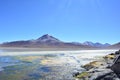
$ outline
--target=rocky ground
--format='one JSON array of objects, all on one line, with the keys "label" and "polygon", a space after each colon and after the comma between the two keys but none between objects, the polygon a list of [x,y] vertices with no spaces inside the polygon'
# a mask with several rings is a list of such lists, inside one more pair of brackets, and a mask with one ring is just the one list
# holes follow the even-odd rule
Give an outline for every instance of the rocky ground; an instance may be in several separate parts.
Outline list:
[{"label": "rocky ground", "polygon": [[118,51],[117,51],[114,53],[109,54],[105,56],[101,59],[97,61],[94,61],[82,66],[84,69],[85,67],[85,71],[84,71],[80,73],[78,72],[72,75],[77,79],[75,80],[120,80],[120,50]]}]

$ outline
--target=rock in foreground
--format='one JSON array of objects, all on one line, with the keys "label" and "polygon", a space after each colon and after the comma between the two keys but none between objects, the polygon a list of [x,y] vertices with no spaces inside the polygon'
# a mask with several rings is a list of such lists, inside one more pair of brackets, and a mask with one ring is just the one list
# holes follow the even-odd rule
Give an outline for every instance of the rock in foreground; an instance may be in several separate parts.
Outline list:
[{"label": "rock in foreground", "polygon": [[118,51],[114,52],[116,53],[112,53],[108,55],[107,55],[100,60],[101,61],[96,61],[90,62],[90,63],[83,66],[81,66],[87,70],[81,73],[79,73],[79,72],[74,75],[74,76],[76,79],[77,80],[120,80],[120,50]]}]

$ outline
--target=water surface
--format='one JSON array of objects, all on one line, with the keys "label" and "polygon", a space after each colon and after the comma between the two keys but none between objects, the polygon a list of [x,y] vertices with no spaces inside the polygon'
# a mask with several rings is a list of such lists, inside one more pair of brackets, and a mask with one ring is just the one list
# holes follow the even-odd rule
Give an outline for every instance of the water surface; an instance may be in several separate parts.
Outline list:
[{"label": "water surface", "polygon": [[15,79],[20,80],[75,80],[72,75],[75,72],[79,71],[83,71],[85,69],[81,68],[81,65],[83,65],[90,62],[98,59],[98,58],[113,52],[116,50],[90,50],[72,51],[30,51],[28,52],[24,51],[20,52],[15,50],[16,51],[1,51],[0,56],[0,79],[5,80],[11,80]]}]

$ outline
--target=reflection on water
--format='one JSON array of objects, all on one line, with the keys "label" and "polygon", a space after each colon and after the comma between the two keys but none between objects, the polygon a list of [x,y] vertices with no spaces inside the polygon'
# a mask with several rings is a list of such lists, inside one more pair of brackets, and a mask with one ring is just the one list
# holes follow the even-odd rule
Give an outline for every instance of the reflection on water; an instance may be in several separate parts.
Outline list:
[{"label": "reflection on water", "polygon": [[2,68],[9,66],[11,66],[19,64],[19,60],[16,60],[11,57],[7,56],[0,56],[0,71],[5,70]]},{"label": "reflection on water", "polygon": [[[22,75],[23,73],[26,79],[27,80],[41,80],[39,79],[44,80],[65,80],[63,79],[67,80],[67,79],[71,80],[73,79],[72,74],[75,69],[80,69],[78,68],[80,67],[76,68],[76,64],[77,66],[78,64],[71,62],[71,64],[70,64],[68,56],[62,55],[60,54],[56,55],[52,54],[52,55],[47,54],[49,55],[45,55],[29,56],[31,55],[27,56],[13,56],[15,57],[8,56],[0,57],[0,63],[1,67],[5,70],[2,71],[3,73],[4,74],[0,73],[5,76],[7,76],[5,77],[4,78],[1,76],[0,75],[0,79],[3,78],[3,79],[4,80],[12,80],[12,78],[7,79],[5,78],[8,77],[10,77],[10,74],[13,74],[14,73],[15,78],[18,80],[23,80]],[[19,63],[21,63],[22,62],[21,66]],[[16,76],[20,76],[21,77],[16,77]],[[68,63],[67,61],[68,59]],[[16,60],[17,59],[19,60]],[[9,73],[9,76],[8,74]]]},{"label": "reflection on water", "polygon": [[6,56],[2,56],[4,57],[0,57],[0,63],[16,63],[20,61],[13,59],[12,57]]}]

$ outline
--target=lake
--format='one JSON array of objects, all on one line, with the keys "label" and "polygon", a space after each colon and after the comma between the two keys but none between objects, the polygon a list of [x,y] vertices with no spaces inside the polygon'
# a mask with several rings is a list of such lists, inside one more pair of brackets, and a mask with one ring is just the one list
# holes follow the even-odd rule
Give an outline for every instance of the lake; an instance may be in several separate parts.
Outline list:
[{"label": "lake", "polygon": [[72,76],[74,72],[80,71],[78,72],[85,70],[80,66],[83,65],[92,61],[99,59],[99,58],[108,54],[117,51],[115,50],[89,50],[65,51],[20,51],[14,50],[16,51],[10,51],[0,50],[0,79],[5,80],[75,80],[73,76]]}]

